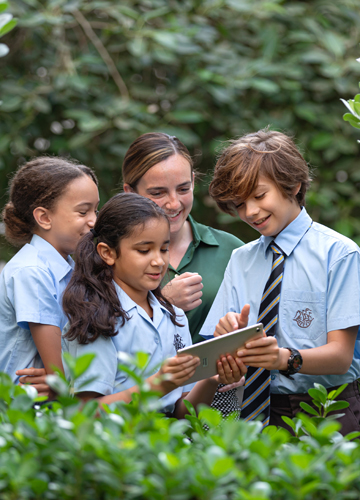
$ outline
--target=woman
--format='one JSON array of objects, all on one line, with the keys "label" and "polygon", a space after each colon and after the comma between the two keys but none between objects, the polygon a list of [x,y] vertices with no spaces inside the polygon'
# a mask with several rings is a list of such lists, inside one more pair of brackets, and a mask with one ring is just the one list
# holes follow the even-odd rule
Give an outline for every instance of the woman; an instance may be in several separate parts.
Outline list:
[{"label": "woman", "polygon": [[[152,200],[164,210],[170,222],[170,242],[169,251],[170,263],[167,277],[162,291],[169,301],[186,312],[192,337],[194,343],[204,340],[199,333],[222,281],[225,269],[233,250],[244,244],[241,240],[225,232],[197,223],[190,215],[193,203],[193,195],[195,174],[191,157],[186,147],[176,137],[161,133],[148,133],[142,135],[131,144],[125,156],[122,169],[124,191],[137,193]],[[224,416],[239,409],[234,389],[225,393],[217,393],[212,406],[221,410]]]}]

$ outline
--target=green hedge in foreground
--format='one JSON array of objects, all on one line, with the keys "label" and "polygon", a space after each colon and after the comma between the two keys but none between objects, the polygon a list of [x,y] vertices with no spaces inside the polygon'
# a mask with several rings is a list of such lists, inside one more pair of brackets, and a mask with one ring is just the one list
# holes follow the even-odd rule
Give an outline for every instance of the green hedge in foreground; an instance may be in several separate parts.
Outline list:
[{"label": "green hedge in foreground", "polygon": [[[96,402],[92,401],[83,405],[75,398],[71,397],[67,385],[60,379],[54,381],[61,394],[57,402],[34,407],[34,390],[25,390],[12,384],[8,376],[1,374],[0,380],[0,500],[47,499],[92,499],[229,499],[238,500],[347,499],[360,497],[360,447],[357,441],[349,441],[355,434],[343,438],[338,432],[339,424],[331,419],[304,416],[293,421],[298,437],[292,437],[286,430],[269,427],[261,433],[261,424],[230,420],[224,422],[216,411],[203,406],[197,418],[193,410],[186,420],[178,421],[166,418],[157,413],[155,395],[146,391],[146,385],[131,405],[118,404],[99,413]],[[321,408],[332,403],[319,386],[311,391]],[[71,366],[75,375],[79,375],[89,362],[81,358]],[[209,431],[203,431],[203,424],[208,424]]]}]

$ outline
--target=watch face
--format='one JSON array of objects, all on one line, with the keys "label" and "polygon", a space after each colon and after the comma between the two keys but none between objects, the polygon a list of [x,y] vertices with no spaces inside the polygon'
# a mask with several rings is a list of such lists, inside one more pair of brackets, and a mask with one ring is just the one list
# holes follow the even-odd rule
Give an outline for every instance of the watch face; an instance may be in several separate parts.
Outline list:
[{"label": "watch face", "polygon": [[301,368],[302,364],[302,358],[300,354],[297,354],[293,356],[292,365],[294,370],[298,371]]}]

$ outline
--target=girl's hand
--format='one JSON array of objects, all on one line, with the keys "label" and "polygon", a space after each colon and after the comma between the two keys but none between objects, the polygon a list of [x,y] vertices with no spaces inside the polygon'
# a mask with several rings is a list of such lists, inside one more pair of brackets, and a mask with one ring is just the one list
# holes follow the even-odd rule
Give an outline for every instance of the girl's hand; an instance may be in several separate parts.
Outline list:
[{"label": "girl's hand", "polygon": [[169,376],[169,380],[164,380],[159,383],[166,388],[170,384],[173,386],[171,390],[184,385],[187,381],[195,372],[196,368],[200,363],[200,361],[198,357],[188,355],[186,356],[175,356],[166,360],[165,361],[162,366],[158,373],[159,378],[165,374]]},{"label": "girl's hand", "polygon": [[203,285],[202,282],[202,277],[197,273],[186,272],[176,277],[168,283],[162,288],[162,293],[171,303],[185,311],[189,311],[199,306],[202,302],[201,298]]},{"label": "girl's hand", "polygon": [[230,312],[220,319],[218,324],[217,324],[215,329],[214,336],[215,337],[229,333],[233,331],[241,328],[245,328],[248,324],[248,320],[250,311],[250,304],[245,304],[242,309],[241,313]]},{"label": "girl's hand", "polygon": [[[238,384],[247,372],[247,368],[241,359],[235,358],[229,354],[220,358],[217,363],[218,375],[211,377],[219,383],[227,385]],[[226,392],[232,388],[224,388],[225,390],[219,392]]]},{"label": "girl's hand", "polygon": [[242,359],[240,360],[248,366],[264,368],[268,370],[286,370],[289,356],[290,354],[289,350],[284,348],[279,348],[276,337],[266,335],[264,331],[264,337],[249,342],[245,344],[245,347],[237,352],[237,356]]},{"label": "girl's hand", "polygon": [[54,393],[53,392],[46,382],[46,378],[47,374],[44,368],[29,368],[27,369],[17,370],[15,375],[20,375],[21,377],[19,380],[19,385],[23,385],[30,384],[37,390],[39,396],[45,396],[50,399],[54,397]]}]

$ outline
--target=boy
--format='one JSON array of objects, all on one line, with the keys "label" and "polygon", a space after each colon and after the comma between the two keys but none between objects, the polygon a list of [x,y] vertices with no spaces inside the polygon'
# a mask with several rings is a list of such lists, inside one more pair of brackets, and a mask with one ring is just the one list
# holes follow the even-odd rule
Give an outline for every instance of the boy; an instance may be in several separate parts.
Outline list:
[{"label": "boy", "polygon": [[293,418],[300,410],[299,401],[312,401],[307,392],[317,381],[328,389],[346,383],[350,384],[339,397],[351,403],[340,420],[343,434],[360,429],[360,398],[356,380],[360,374],[360,344],[357,340],[357,333],[360,322],[360,255],[358,246],[346,237],[311,220],[304,207],[306,191],[310,183],[308,166],[290,138],[279,132],[263,130],[231,142],[218,159],[209,192],[222,210],[231,214],[237,213],[242,220],[261,233],[261,238],[234,251],[226,270],[222,284],[200,334],[206,337],[223,334],[238,328],[238,314],[246,303],[250,304],[249,324],[263,322],[267,336],[247,344],[237,355],[249,366],[242,409],[242,417],[251,420],[262,414],[264,424],[286,426],[281,418],[282,414]]}]

